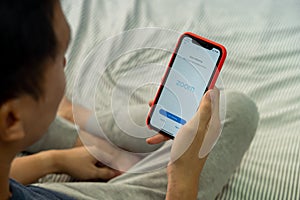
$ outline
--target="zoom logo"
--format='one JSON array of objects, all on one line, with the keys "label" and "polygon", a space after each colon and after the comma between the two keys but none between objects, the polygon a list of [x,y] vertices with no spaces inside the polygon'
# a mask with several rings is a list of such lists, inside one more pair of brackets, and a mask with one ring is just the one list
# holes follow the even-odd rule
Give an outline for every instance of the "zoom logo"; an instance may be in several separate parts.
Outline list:
[{"label": "zoom logo", "polygon": [[177,80],[176,85],[188,91],[193,92],[195,91],[195,88],[192,86],[181,81]]}]

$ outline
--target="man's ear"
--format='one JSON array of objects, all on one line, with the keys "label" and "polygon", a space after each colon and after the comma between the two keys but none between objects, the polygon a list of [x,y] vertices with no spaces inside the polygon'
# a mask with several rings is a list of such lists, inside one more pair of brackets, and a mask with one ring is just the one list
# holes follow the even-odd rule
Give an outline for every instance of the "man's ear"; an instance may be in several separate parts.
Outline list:
[{"label": "man's ear", "polygon": [[13,142],[18,141],[24,138],[25,134],[23,124],[20,116],[21,116],[20,110],[17,108],[19,108],[19,104],[18,99],[13,99],[6,102],[0,106],[0,141],[5,143],[9,143]]}]

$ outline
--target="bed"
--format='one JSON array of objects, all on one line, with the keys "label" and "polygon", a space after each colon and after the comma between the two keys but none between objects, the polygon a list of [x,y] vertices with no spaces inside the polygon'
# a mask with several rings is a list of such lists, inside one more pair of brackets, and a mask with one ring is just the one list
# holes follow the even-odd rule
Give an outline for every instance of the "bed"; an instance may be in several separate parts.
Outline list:
[{"label": "bed", "polygon": [[[298,131],[300,127],[300,67],[300,2],[296,0],[276,1],[269,0],[263,1],[254,0],[250,1],[221,1],[213,0],[209,1],[197,0],[183,1],[175,0],[129,1],[76,0],[78,1],[62,0],[63,8],[72,29],[73,38],[68,54],[69,66],[66,71],[68,77],[67,96],[72,97],[78,80],[77,74],[83,70],[82,65],[88,63],[87,58],[94,47],[122,33],[135,30],[140,36],[142,31],[146,29],[142,43],[154,39],[158,32],[163,33],[174,33],[174,37],[162,36],[157,38],[165,38],[166,44],[174,47],[176,33],[191,31],[227,46],[228,56],[221,73],[222,85],[226,89],[231,89],[243,92],[249,96],[256,102],[260,115],[260,122],[254,139],[248,151],[244,156],[242,162],[215,199],[288,199],[295,200],[300,198],[300,135]],[[128,58],[124,60],[120,59],[110,64],[117,65],[141,61],[143,57],[133,60]],[[162,52],[152,59],[159,59],[164,63],[170,58]],[[152,92],[135,101],[140,101],[151,98]],[[130,42],[131,41],[119,41],[109,45],[118,45]],[[109,91],[97,91],[97,95],[102,96]],[[84,90],[76,90],[77,94],[84,96]],[[111,80],[120,75],[112,72]],[[153,77],[160,77],[161,72],[159,70]],[[146,57],[150,57],[154,54],[149,51]],[[103,104],[110,106],[104,100]]]}]

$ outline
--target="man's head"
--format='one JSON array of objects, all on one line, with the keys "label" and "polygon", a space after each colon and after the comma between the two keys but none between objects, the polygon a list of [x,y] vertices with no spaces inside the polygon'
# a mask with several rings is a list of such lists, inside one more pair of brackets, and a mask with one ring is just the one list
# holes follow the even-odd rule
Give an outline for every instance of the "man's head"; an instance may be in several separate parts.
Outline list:
[{"label": "man's head", "polygon": [[18,148],[24,148],[37,140],[45,131],[55,116],[60,101],[63,95],[65,86],[64,68],[65,62],[65,56],[70,37],[70,30],[63,14],[58,0],[1,0],[0,5],[0,75],[0,145],[8,144],[12,143],[17,144]]}]

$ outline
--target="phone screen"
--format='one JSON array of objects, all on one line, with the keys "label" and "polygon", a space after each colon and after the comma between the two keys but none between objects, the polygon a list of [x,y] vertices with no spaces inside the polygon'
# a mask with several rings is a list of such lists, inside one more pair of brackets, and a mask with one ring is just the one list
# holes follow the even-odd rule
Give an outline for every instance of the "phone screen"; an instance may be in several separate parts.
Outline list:
[{"label": "phone screen", "polygon": [[162,86],[158,97],[154,103],[154,108],[151,114],[149,123],[151,127],[174,138],[181,127],[183,125],[193,117],[197,110],[202,97],[211,82],[216,69],[218,61],[221,56],[221,50],[217,47],[202,42],[189,36],[184,35],[181,39],[173,57],[171,61]]}]

